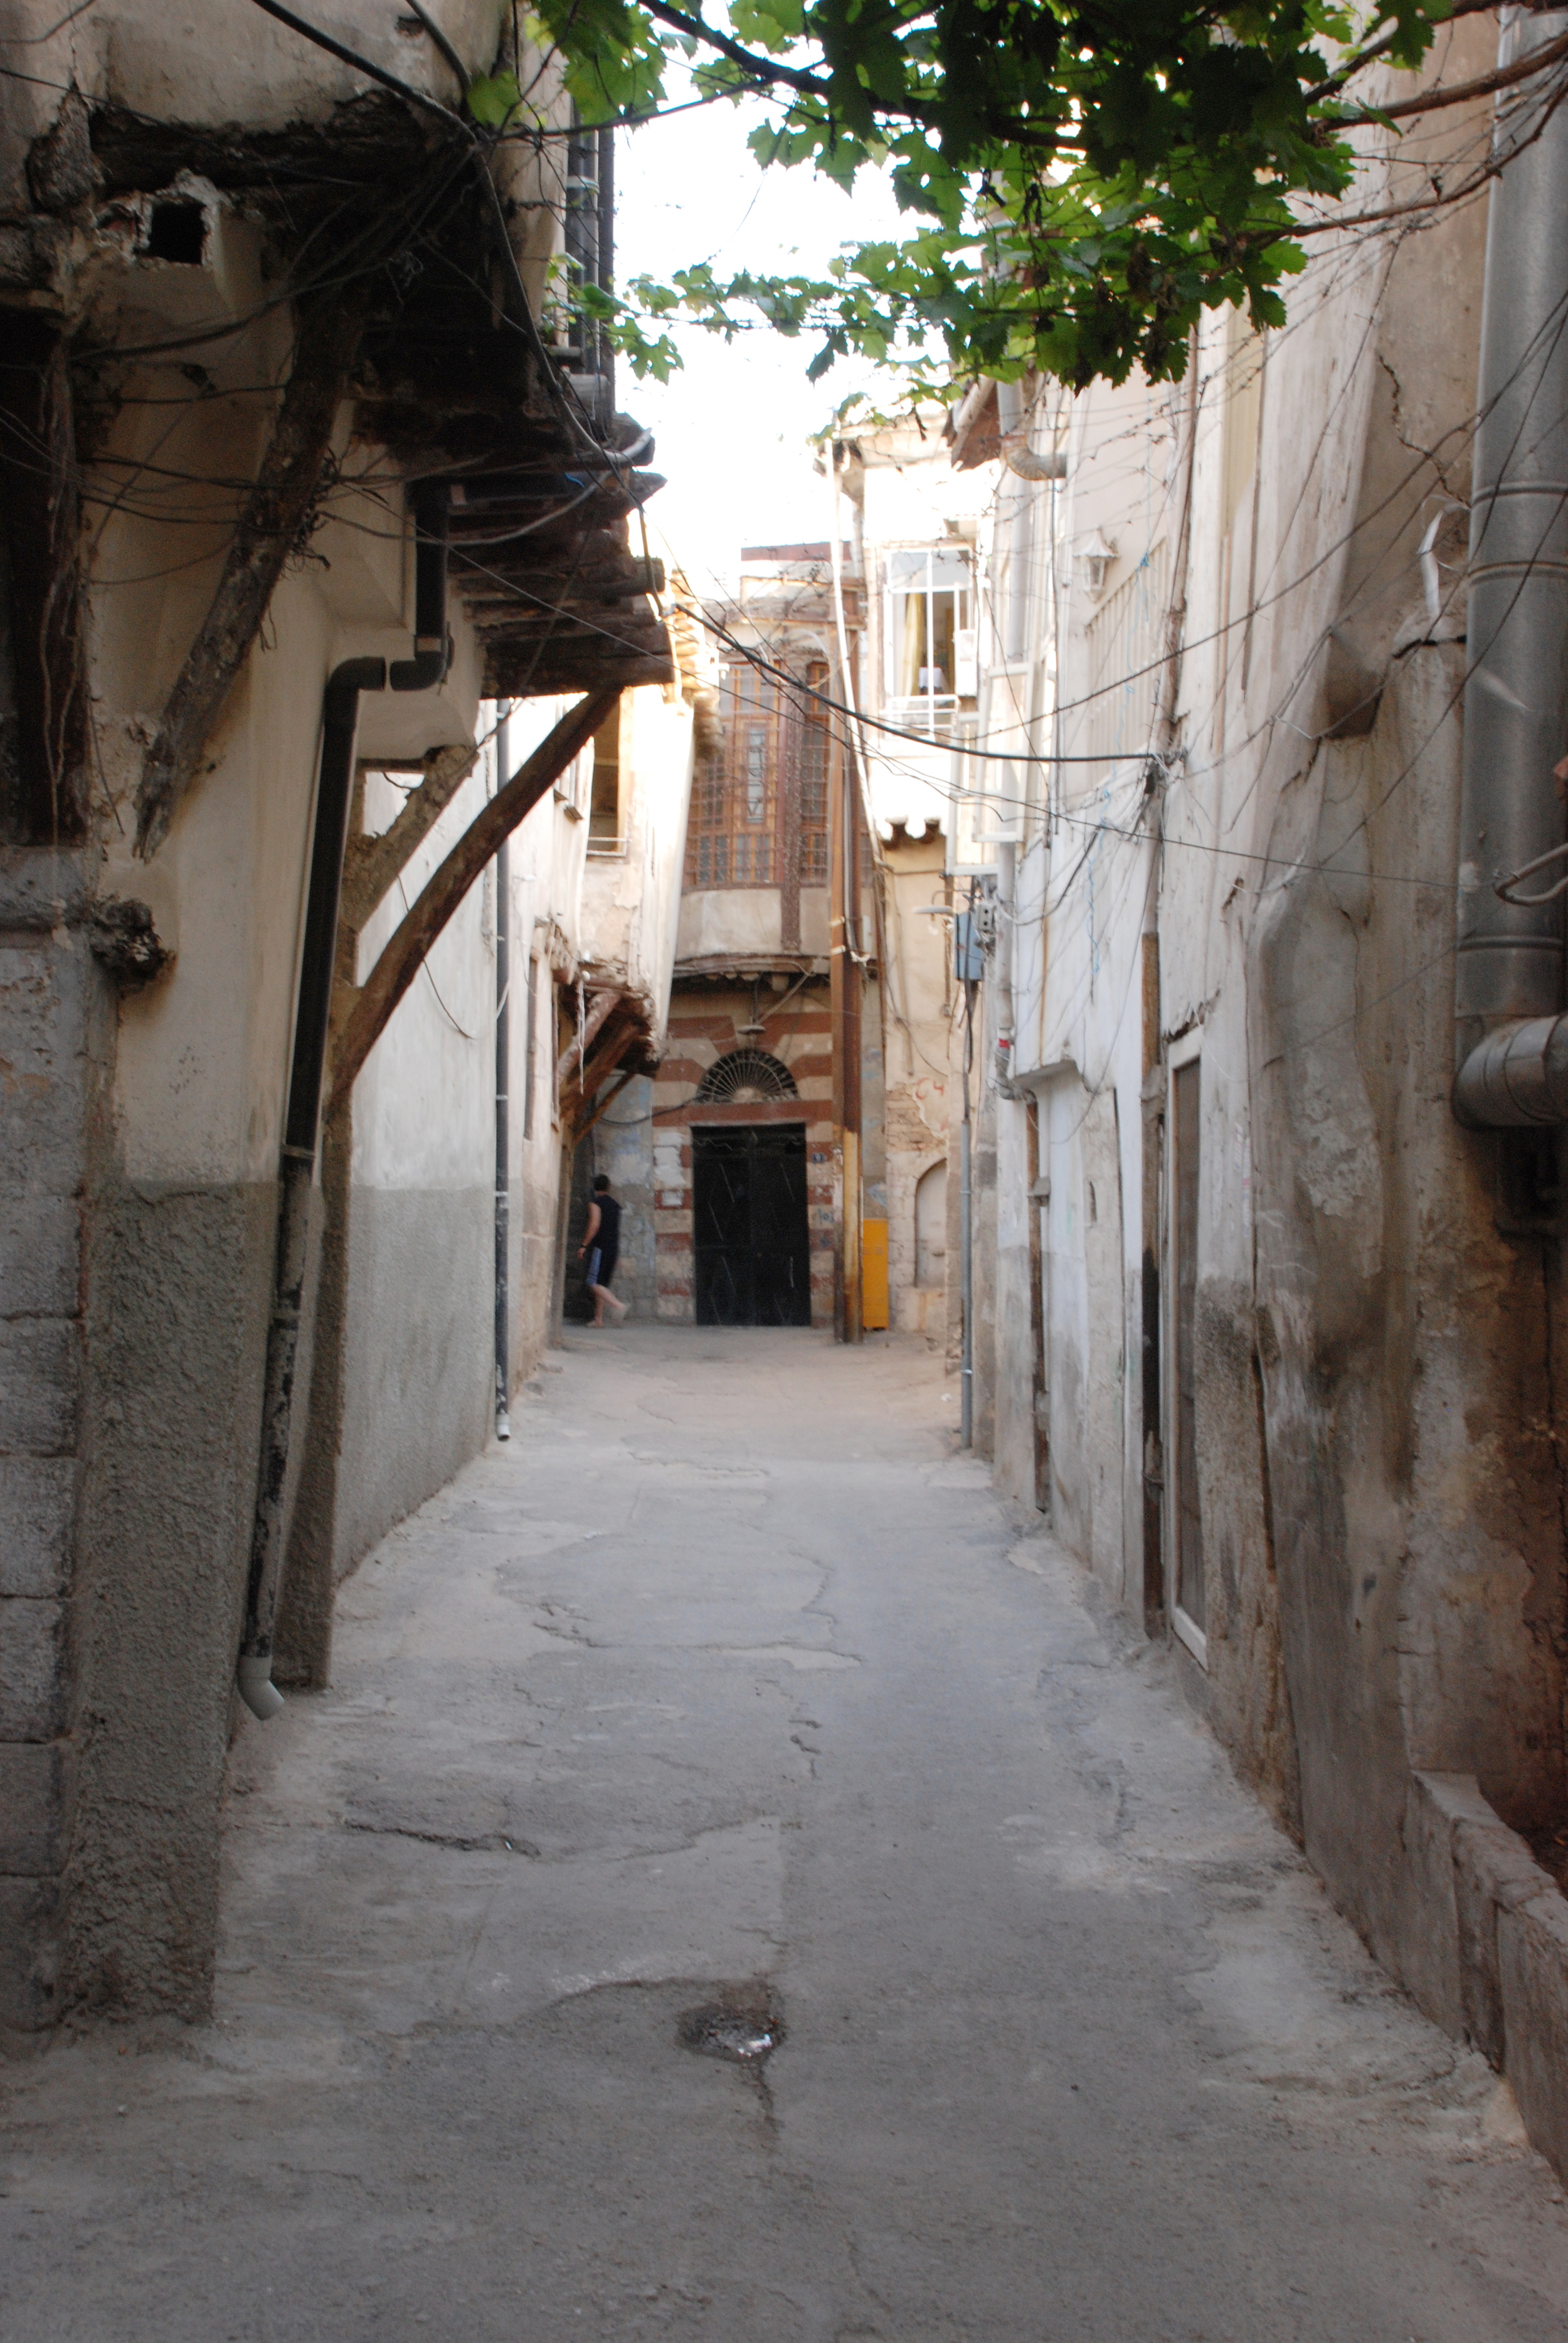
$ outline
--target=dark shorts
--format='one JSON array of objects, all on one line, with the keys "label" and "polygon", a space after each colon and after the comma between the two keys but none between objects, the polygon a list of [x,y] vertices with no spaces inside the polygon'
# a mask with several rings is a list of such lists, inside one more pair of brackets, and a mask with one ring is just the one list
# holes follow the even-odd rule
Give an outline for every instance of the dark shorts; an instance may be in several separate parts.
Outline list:
[{"label": "dark shorts", "polygon": [[590,1286],[608,1287],[612,1280],[618,1262],[618,1251],[614,1249],[606,1250],[596,1245],[590,1251],[588,1257],[586,1282]]}]

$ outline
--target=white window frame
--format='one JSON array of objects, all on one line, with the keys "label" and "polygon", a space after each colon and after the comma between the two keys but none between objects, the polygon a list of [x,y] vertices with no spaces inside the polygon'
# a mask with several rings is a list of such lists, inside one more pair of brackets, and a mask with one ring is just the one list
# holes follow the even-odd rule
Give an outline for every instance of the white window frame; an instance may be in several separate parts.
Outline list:
[{"label": "white window frame", "polygon": [[[964,698],[973,698],[978,688],[977,635],[974,619],[976,584],[972,558],[965,545],[946,541],[887,548],[888,571],[884,590],[884,669],[887,705],[890,719],[910,730],[921,730],[932,740],[950,739]],[[902,630],[897,603],[918,596],[924,598],[926,637],[923,667],[928,677],[934,669],[933,597],[938,592],[955,592],[960,598],[955,605],[952,689],[940,694],[929,686],[914,696],[900,692],[899,658]],[[961,565],[962,581],[939,584],[932,580],[932,557],[954,558]],[[919,555],[924,559],[923,583],[910,583],[906,577],[894,583],[894,562]],[[973,669],[969,694],[960,690],[960,658],[966,655]]]}]

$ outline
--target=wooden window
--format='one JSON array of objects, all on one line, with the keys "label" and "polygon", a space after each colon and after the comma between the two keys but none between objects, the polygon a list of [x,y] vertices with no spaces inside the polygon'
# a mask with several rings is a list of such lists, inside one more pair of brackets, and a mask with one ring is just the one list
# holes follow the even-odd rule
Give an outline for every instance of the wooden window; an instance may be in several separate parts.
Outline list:
[{"label": "wooden window", "polygon": [[[825,886],[829,880],[828,814],[830,760],[835,749],[829,712],[820,701],[807,699],[803,705],[800,767],[799,875],[802,886]],[[826,662],[813,662],[807,671],[807,683],[813,691],[825,692],[829,686],[829,672]]]},{"label": "wooden window", "polygon": [[594,736],[588,851],[591,857],[614,857],[625,852],[625,840],[621,825],[620,734],[621,709],[618,704]]}]

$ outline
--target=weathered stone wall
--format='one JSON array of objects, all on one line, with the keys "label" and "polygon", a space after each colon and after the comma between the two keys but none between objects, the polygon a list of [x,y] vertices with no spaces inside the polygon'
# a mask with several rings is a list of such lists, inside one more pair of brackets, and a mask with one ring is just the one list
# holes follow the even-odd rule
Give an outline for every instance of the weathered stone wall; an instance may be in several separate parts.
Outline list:
[{"label": "weathered stone wall", "polygon": [[131,1181],[111,1114],[119,1003],[80,925],[12,930],[1,949],[0,1055],[5,1059],[3,1377],[0,1403],[0,2026],[46,2025],[66,2006],[109,2004],[199,2015],[208,1996],[216,1917],[215,1821],[226,1746],[258,1436],[260,1368],[276,1200],[266,1183]]},{"label": "weathered stone wall", "polygon": [[209,2001],[216,1923],[216,1815],[228,1737],[258,1454],[261,1384],[276,1222],[276,1191],[266,1182],[210,1189],[131,1184],[112,1173],[91,1200],[85,1265],[86,1419],[76,1583],[78,1795],[67,1877],[69,1926],[63,1993],[71,2005],[204,2014]]},{"label": "weathered stone wall", "polygon": [[1462,646],[1415,649],[1391,670],[1370,739],[1322,752],[1319,836],[1340,871],[1356,860],[1408,885],[1312,874],[1281,890],[1257,936],[1261,1202],[1258,1328],[1286,1664],[1300,1757],[1302,1825],[1309,1855],[1386,1957],[1402,1972],[1417,1967],[1426,1916],[1402,1840],[1411,1769],[1468,1773],[1505,1821],[1523,1827],[1563,1808],[1562,1715],[1568,1615],[1562,1505],[1563,1400],[1553,1368],[1568,1332],[1554,1244],[1512,1231],[1498,1160],[1513,1142],[1462,1131],[1448,1106],[1452,1028],[1451,874],[1456,845],[1459,729],[1449,716],[1464,669]]},{"label": "weathered stone wall", "polygon": [[47,899],[63,879],[51,868],[35,900],[7,873],[5,924],[0,927],[0,2029],[29,2029],[48,2022],[60,2004],[61,1882],[74,1819],[77,1744],[75,1735],[75,1547],[84,1413],[81,1232],[91,1150],[113,1031],[106,987],[79,932],[48,931]]}]

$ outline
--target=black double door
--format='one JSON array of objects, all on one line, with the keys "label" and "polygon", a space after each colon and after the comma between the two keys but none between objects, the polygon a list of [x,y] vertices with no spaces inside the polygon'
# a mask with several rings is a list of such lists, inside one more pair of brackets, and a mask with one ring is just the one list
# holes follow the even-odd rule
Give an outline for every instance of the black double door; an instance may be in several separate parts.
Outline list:
[{"label": "black double door", "polygon": [[801,1123],[700,1128],[693,1131],[695,1289],[697,1322],[703,1325],[809,1326],[810,1322],[809,1255],[805,1128]]}]

